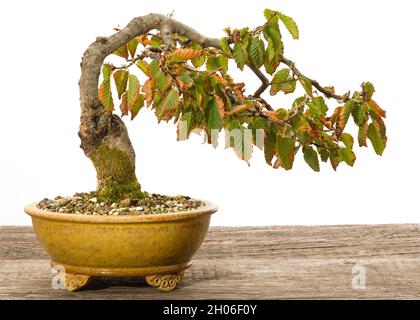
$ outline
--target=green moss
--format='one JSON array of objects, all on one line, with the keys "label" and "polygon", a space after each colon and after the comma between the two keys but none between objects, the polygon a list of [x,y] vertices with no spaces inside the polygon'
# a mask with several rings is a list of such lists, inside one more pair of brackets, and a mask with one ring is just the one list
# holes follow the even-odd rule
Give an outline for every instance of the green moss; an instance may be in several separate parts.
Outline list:
[{"label": "green moss", "polygon": [[101,144],[90,156],[90,157],[97,171],[97,177],[100,182],[97,192],[97,196],[101,201],[116,202],[126,198],[142,198],[145,194],[141,191],[141,187],[135,175],[135,168],[129,156],[124,152],[116,148],[111,148]]}]

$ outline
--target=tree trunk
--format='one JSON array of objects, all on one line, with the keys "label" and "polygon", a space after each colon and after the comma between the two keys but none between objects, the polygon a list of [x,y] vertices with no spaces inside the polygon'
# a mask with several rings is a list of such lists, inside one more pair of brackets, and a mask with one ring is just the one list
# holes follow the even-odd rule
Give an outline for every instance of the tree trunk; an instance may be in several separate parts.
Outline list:
[{"label": "tree trunk", "polygon": [[98,83],[102,65],[106,57],[135,37],[147,33],[153,29],[160,30],[163,38],[169,38],[170,34],[175,33],[183,35],[205,47],[220,47],[220,40],[207,38],[191,28],[175,20],[160,14],[150,14],[145,16],[135,18],[123,29],[109,37],[98,37],[95,42],[91,44],[84,54],[81,63],[80,94],[81,112],[79,134],[81,141],[81,147],[84,151],[86,156],[90,158],[97,172],[97,194],[100,199],[111,201],[117,201],[128,197],[133,198],[140,198],[143,194],[135,172],[135,153],[131,144],[125,124],[119,116],[109,113],[102,105],[98,97]]}]

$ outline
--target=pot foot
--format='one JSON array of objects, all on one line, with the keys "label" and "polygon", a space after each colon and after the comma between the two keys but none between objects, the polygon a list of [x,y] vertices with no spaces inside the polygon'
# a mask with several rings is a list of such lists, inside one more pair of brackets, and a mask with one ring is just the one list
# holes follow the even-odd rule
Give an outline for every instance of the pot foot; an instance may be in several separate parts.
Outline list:
[{"label": "pot foot", "polygon": [[159,290],[165,292],[169,292],[175,289],[176,286],[181,283],[184,275],[184,269],[183,271],[179,271],[175,273],[158,275],[148,276],[145,278],[147,283],[151,286],[158,289]]},{"label": "pot foot", "polygon": [[89,284],[91,277],[87,275],[83,275],[67,273],[65,275],[65,287],[68,291],[72,292],[80,289],[85,286]]}]

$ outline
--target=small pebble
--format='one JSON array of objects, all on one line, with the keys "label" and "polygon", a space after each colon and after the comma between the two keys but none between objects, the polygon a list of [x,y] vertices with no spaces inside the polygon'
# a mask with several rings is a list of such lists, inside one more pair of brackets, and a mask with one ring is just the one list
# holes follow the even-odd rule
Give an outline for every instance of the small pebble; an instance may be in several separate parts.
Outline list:
[{"label": "small pebble", "polygon": [[95,197],[92,198],[91,199],[90,197],[89,202],[96,203],[97,203],[97,198]]},{"label": "small pebble", "polygon": [[145,193],[145,197],[140,199],[133,199],[127,198],[119,202],[114,202],[108,203],[105,201],[99,201],[94,191],[86,193],[77,193],[71,197],[58,196],[52,199],[45,198],[38,203],[38,208],[49,211],[69,214],[86,215],[141,215],[165,213],[184,211],[191,211],[203,206],[202,202],[183,196],[168,196],[156,194],[151,194]]}]

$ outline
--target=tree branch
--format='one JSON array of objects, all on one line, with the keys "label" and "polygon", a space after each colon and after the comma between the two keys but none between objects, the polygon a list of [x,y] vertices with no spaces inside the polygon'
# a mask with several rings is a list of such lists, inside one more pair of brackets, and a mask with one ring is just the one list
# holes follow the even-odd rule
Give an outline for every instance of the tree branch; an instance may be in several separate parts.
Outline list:
[{"label": "tree branch", "polygon": [[274,111],[274,110],[271,106],[264,98],[260,97],[248,96],[249,99],[256,101],[262,104],[266,109],[270,111]]},{"label": "tree branch", "polygon": [[158,53],[147,48],[146,48],[141,52],[143,53],[139,54],[134,58],[130,60],[127,60],[127,62],[130,62],[126,65],[118,66],[114,66],[114,69],[125,69],[129,68],[137,62],[137,61],[142,60],[147,57],[153,59],[157,59],[158,61],[161,57],[162,56]]},{"label": "tree branch", "polygon": [[112,120],[118,117],[107,112],[99,100],[98,95],[98,84],[101,68],[105,58],[119,48],[127,43],[132,39],[140,35],[149,33],[152,30],[158,30],[162,31],[171,30],[171,32],[184,36],[193,41],[198,43],[201,47],[211,47],[220,48],[220,43],[219,39],[209,38],[199,33],[190,27],[176,20],[164,15],[151,13],[147,15],[135,18],[130,21],[127,26],[120,30],[110,37],[98,37],[88,48],[83,55],[81,65],[81,77],[79,83],[81,112],[79,134],[82,143],[81,146],[87,155],[94,150],[100,140],[109,132]]},{"label": "tree branch", "polygon": [[[221,49],[220,43],[219,39],[206,37],[190,27],[170,17],[164,15],[152,13],[147,15],[132,19],[126,27],[120,30],[110,37],[98,37],[95,42],[90,45],[83,55],[81,66],[82,71],[80,81],[81,121],[79,135],[82,141],[82,147],[86,154],[105,136],[112,118],[111,114],[106,112],[98,98],[98,84],[101,68],[105,58],[119,48],[127,43],[132,39],[140,35],[147,34],[152,30],[159,30],[168,44],[172,34],[177,34],[197,43],[203,48],[210,47]],[[263,92],[268,88],[270,82],[261,70],[250,63],[248,66],[256,75],[260,79],[262,84],[255,92],[251,98],[261,104],[269,111],[273,111],[273,109],[265,100],[260,97]],[[308,78],[313,86],[329,98],[333,98],[340,101],[348,101],[348,94],[341,96],[321,86],[317,81]],[[282,62],[288,66],[296,76],[307,78],[298,70],[293,62],[285,57],[282,57]],[[284,125],[286,121],[280,121],[276,124]],[[131,61],[131,65],[136,61],[137,57]],[[147,52],[149,56],[155,53]],[[114,118],[119,116],[114,115]]]},{"label": "tree branch", "polygon": [[326,96],[328,98],[333,98],[339,101],[345,102],[349,99],[349,95],[348,93],[340,96],[336,94],[330,90],[326,89],[322,86],[315,80],[309,78],[304,75],[296,68],[295,63],[283,56],[281,62],[287,65],[297,77],[303,77],[309,80],[313,86]]},{"label": "tree branch", "polygon": [[261,86],[257,89],[253,95],[254,98],[259,98],[261,94],[265,91],[270,84],[270,82],[267,77],[263,74],[263,72],[252,64],[248,64],[247,66],[252,70],[261,81],[262,82]]}]

